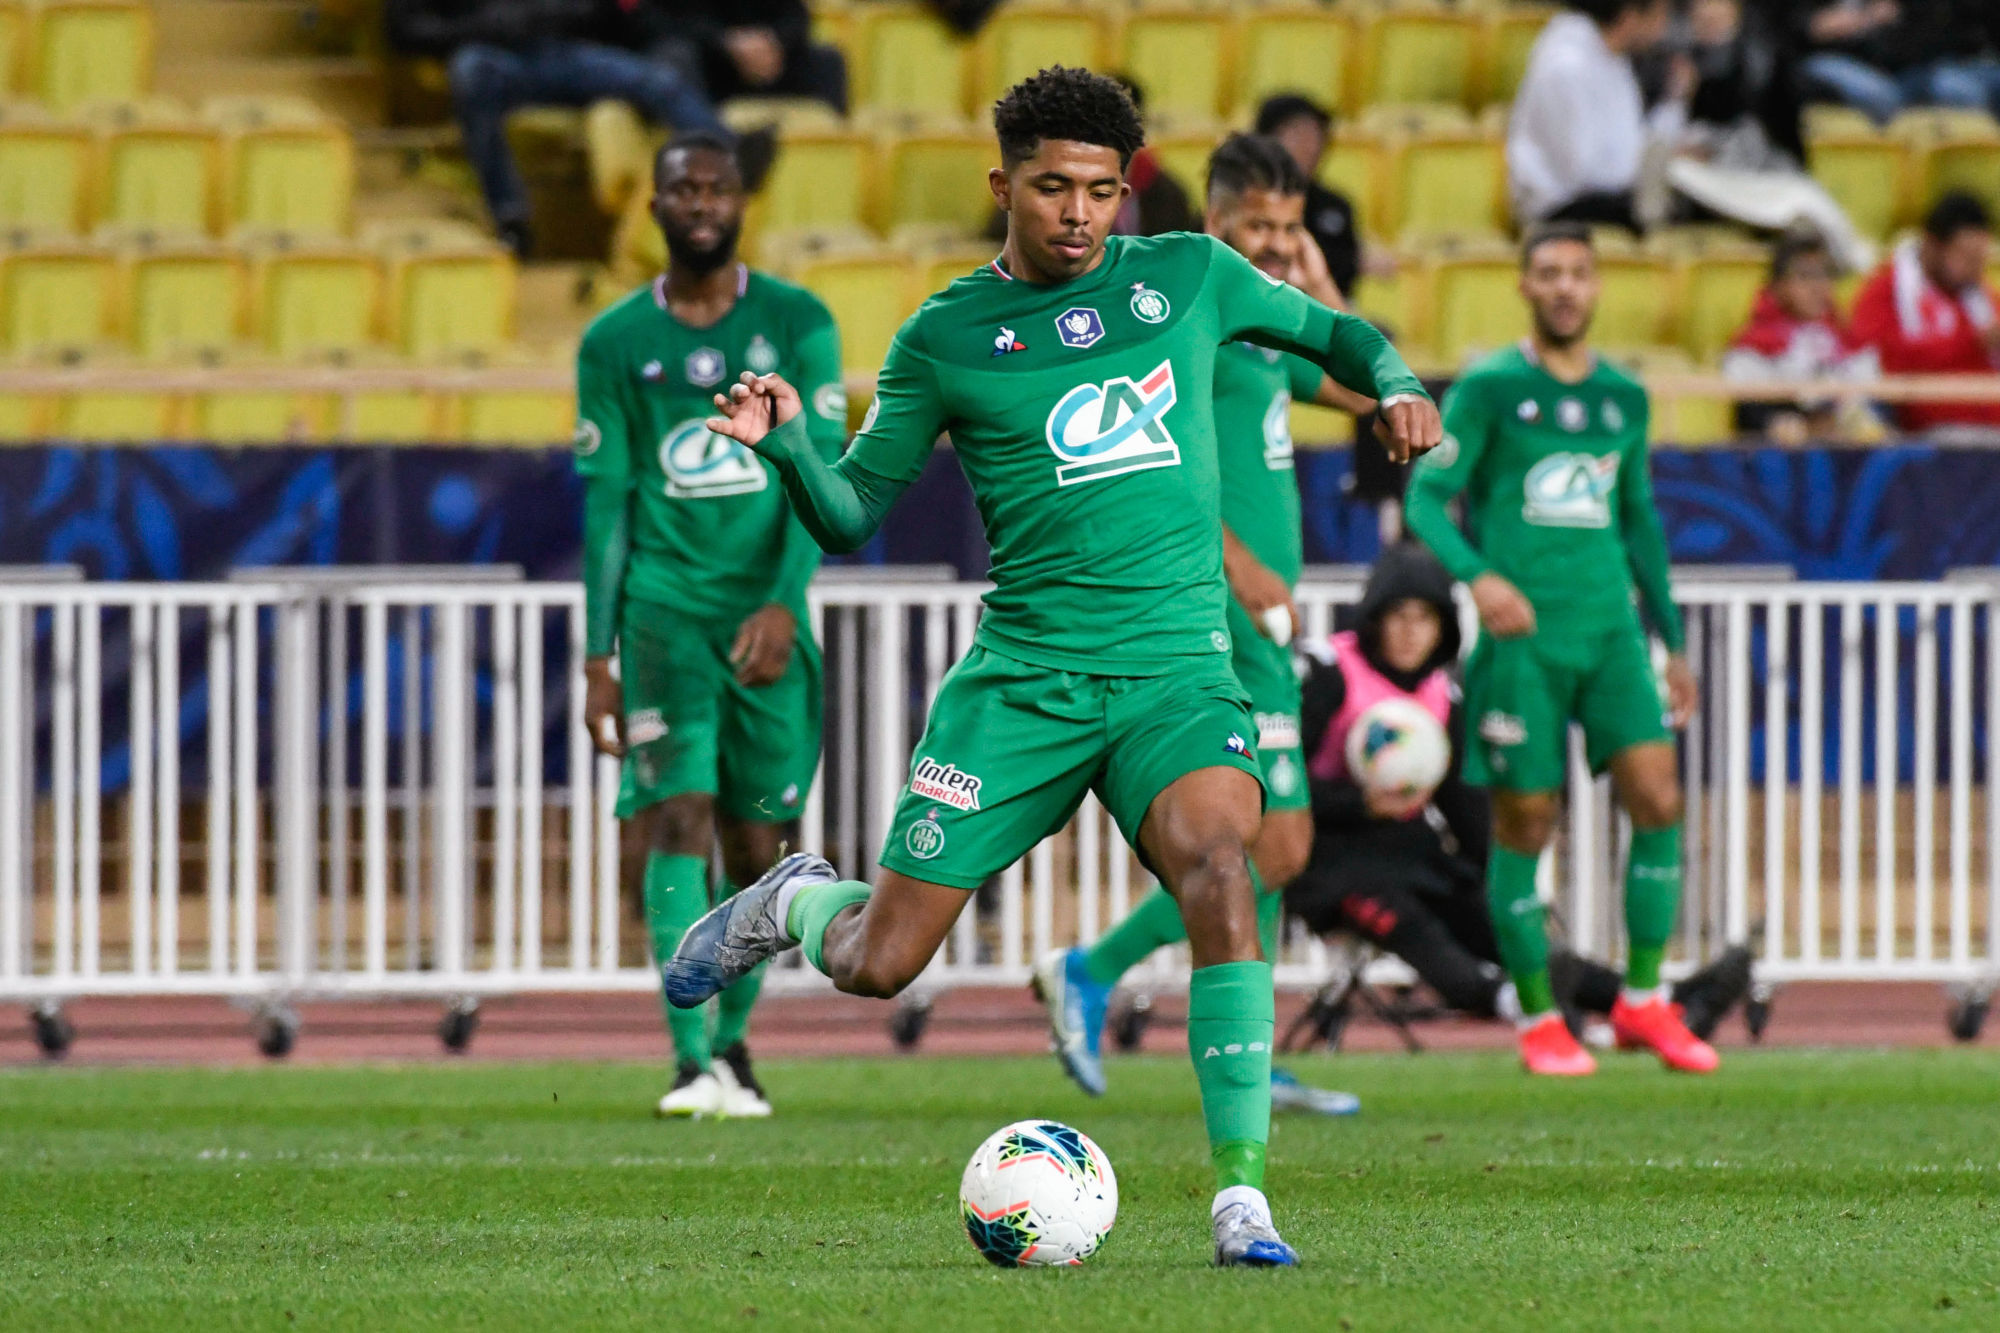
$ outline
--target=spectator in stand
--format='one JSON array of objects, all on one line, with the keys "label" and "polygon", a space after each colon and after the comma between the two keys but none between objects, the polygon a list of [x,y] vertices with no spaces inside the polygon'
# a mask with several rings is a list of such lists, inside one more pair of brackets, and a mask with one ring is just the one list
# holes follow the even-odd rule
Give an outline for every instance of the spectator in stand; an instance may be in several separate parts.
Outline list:
[{"label": "spectator in stand", "polygon": [[539,105],[582,106],[601,99],[626,100],[658,124],[727,134],[704,90],[684,70],[618,45],[632,35],[624,0],[386,0],[384,16],[389,45],[400,54],[445,60],[465,152],[476,173],[498,236],[519,258],[533,250],[528,196],[504,133],[505,117],[516,108]]},{"label": "spectator in stand", "polygon": [[1329,146],[1333,122],[1331,114],[1309,98],[1295,94],[1280,94],[1267,99],[1257,111],[1254,133],[1278,140],[1295,160],[1308,179],[1304,223],[1324,256],[1329,273],[1342,298],[1351,302],[1362,262],[1362,245],[1354,207],[1344,195],[1319,182],[1317,172]]},{"label": "spectator in stand", "polygon": [[1808,91],[1853,106],[1883,124],[1906,107],[1936,105],[1985,108],[2000,116],[2000,63],[1994,48],[2000,45],[2000,6],[1989,0],[1822,0],[1800,7],[1802,44],[1808,53],[1800,65]]},{"label": "spectator in stand", "polygon": [[[1997,294],[1984,277],[1993,242],[1991,217],[1976,197],[1954,191],[1942,196],[1927,215],[1921,236],[1902,242],[1869,278],[1855,300],[1853,335],[1876,350],[1884,374],[2000,374],[2000,319],[1996,319]],[[1908,431],[1961,426],[2000,430],[2000,396],[1988,395],[1980,400],[1904,403],[1896,415]]]},{"label": "spectator in stand", "polygon": [[1640,203],[1641,170],[1651,144],[1675,139],[1686,122],[1688,100],[1697,78],[1692,64],[1683,57],[1671,63],[1665,97],[1648,113],[1632,61],[1633,54],[1656,46],[1667,31],[1669,0],[1570,0],[1569,11],[1551,18],[1535,42],[1510,115],[1506,151],[1513,210],[1519,224],[1556,220],[1611,224],[1639,232],[1664,209]]},{"label": "spectator in stand", "polygon": [[[1814,234],[1784,237],[1774,249],[1769,283],[1756,297],[1748,323],[1738,333],[1721,361],[1725,377],[1745,382],[1810,381],[1850,384],[1874,381],[1879,375],[1877,355],[1854,339],[1840,318],[1834,289],[1835,263],[1826,242]],[[1867,407],[1857,400],[1830,397],[1791,403],[1740,402],[1735,412],[1738,431],[1765,433],[1780,444],[1797,445],[1814,438],[1869,438],[1881,428]]]},{"label": "spectator in stand", "polygon": [[745,96],[789,96],[816,99],[844,115],[847,109],[848,82],[845,58],[836,47],[811,42],[810,17],[805,0],[651,0],[650,4],[631,0],[642,30],[641,44],[650,54],[676,65],[714,104]]}]

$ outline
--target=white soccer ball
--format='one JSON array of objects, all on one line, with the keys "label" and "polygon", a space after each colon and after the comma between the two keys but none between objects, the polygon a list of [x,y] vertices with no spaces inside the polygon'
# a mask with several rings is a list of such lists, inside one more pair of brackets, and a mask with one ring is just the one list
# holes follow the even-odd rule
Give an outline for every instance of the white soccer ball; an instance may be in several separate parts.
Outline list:
[{"label": "white soccer ball", "polygon": [[1349,771],[1364,789],[1389,795],[1413,797],[1437,786],[1446,774],[1451,756],[1450,742],[1442,725],[1432,713],[1410,698],[1392,697],[1380,700],[1363,711],[1347,736],[1346,755]]},{"label": "white soccer ball", "polygon": [[963,1173],[960,1195],[961,1213],[969,1238],[982,1255],[997,1266],[1075,1265],[1096,1252],[1114,1226],[1117,1208],[1117,1183],[1110,1163],[1098,1146],[1079,1130],[1050,1120],[1025,1120],[1000,1129],[978,1147]]}]

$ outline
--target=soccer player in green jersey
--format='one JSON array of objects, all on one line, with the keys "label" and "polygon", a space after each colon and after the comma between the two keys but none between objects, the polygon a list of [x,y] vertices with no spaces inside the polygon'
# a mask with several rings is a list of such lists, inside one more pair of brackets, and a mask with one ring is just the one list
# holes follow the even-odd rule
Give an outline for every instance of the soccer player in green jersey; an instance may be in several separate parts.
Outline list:
[{"label": "soccer player in green jersey", "polygon": [[[1589,232],[1577,224],[1548,224],[1532,232],[1523,245],[1520,287],[1533,319],[1530,338],[1471,367],[1446,396],[1444,444],[1417,467],[1406,502],[1407,524],[1471,590],[1485,631],[1466,670],[1467,779],[1493,789],[1494,844],[1487,869],[1488,898],[1503,960],[1518,991],[1521,1056],[1531,1073],[1588,1075],[1595,1062],[1568,1033],[1551,993],[1536,866],[1558,820],[1570,723],[1581,723],[1592,769],[1608,770],[1633,827],[1625,887],[1628,958],[1622,993],[1611,1014],[1621,1045],[1651,1047],[1670,1068],[1707,1072],[1718,1063],[1714,1050],[1687,1030],[1661,984],[1661,966],[1680,899],[1682,798],[1671,731],[1691,714],[1697,694],[1671,592],[1666,543],[1653,501],[1647,453],[1648,402],[1641,385],[1596,357],[1585,340],[1600,290]],[[1670,652],[1663,700],[1634,593]],[[1463,493],[1470,535],[1453,525],[1445,506]]]},{"label": "soccer player in green jersey", "polygon": [[711,424],[776,462],[805,525],[830,550],[857,547],[922,470],[939,434],[949,432],[987,528],[994,581],[974,643],[935,699],[872,886],[844,881],[819,857],[795,855],[693,927],[664,974],[670,1001],[694,1004],[793,942],[845,992],[889,997],[918,977],[977,888],[1067,821],[1092,789],[1179,903],[1193,953],[1188,1032],[1219,1189],[1211,1213],[1218,1264],[1268,1266],[1297,1261],[1275,1230],[1263,1192],[1273,1018],[1270,966],[1261,958],[1246,850],[1255,838],[1264,804],[1250,706],[1231,668],[1211,391],[1218,347],[1242,338],[1312,358],[1348,387],[1381,400],[1399,453],[1429,447],[1442,435],[1435,407],[1379,332],[1263,274],[1217,239],[1190,233],[1106,239],[1129,188],[1124,172],[1144,137],[1130,99],[1110,78],[1054,67],[1016,86],[994,108],[1002,162],[988,178],[1009,230],[998,258],[927,302],[895,336],[863,429],[838,465],[828,465],[803,432],[799,394],[779,376],[755,378],[733,387]]},{"label": "soccer player in green jersey", "polygon": [[[1216,353],[1212,397],[1220,470],[1223,553],[1233,670],[1250,698],[1267,797],[1265,815],[1249,857],[1265,959],[1275,961],[1284,887],[1302,871],[1310,855],[1313,831],[1300,735],[1300,686],[1289,645],[1301,627],[1292,592],[1303,566],[1301,516],[1288,414],[1294,399],[1361,413],[1375,404],[1342,388],[1312,361],[1241,341]],[[1223,142],[1208,162],[1205,229],[1273,278],[1282,279],[1331,307],[1343,305],[1303,220],[1307,178],[1289,153],[1274,139],[1238,134]],[[1187,938],[1173,895],[1157,888],[1092,946],[1053,953],[1038,967],[1034,987],[1049,1010],[1055,1052],[1067,1074],[1092,1096],[1106,1089],[1100,1046],[1108,998],[1122,975],[1156,949]],[[1317,1090],[1274,1068],[1273,1106],[1349,1115],[1360,1105],[1350,1094]]]},{"label": "soccer player in green jersey", "polygon": [[[735,154],[719,137],[680,135],[656,158],[653,209],[670,257],[667,273],[610,307],[587,329],[579,349],[577,467],[585,482],[586,722],[599,749],[624,759],[617,814],[642,823],[647,845],[643,897],[655,959],[664,965],[691,924],[711,907],[709,868],[719,835],[726,884],[748,884],[796,838],[796,819],[818,762],[822,700],[820,657],[807,620],[805,592],[821,552],[794,517],[773,465],[706,426],[713,394],[741,373],[782,373],[803,392],[802,445],[836,458],[847,434],[838,335],[825,306],[803,289],[750,270],[735,258],[745,198]],[[711,1010],[665,1007],[677,1061],[676,1082],[659,1103],[660,1114],[764,1116],[771,1112],[751,1070],[744,1033],[762,978],[753,970],[722,992]]]}]

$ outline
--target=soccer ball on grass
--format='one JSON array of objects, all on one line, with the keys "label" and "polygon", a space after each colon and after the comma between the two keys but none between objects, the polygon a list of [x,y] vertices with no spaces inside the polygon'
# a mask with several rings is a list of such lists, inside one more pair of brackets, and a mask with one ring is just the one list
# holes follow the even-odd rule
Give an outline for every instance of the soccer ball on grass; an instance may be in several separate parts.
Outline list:
[{"label": "soccer ball on grass", "polygon": [[1006,1126],[989,1137],[973,1154],[961,1179],[960,1211],[969,1237],[981,1254],[996,1266],[1075,1265],[1096,1252],[1115,1224],[1118,1186],[1111,1165],[1099,1147],[1082,1132],[1054,1121],[1028,1120]]}]

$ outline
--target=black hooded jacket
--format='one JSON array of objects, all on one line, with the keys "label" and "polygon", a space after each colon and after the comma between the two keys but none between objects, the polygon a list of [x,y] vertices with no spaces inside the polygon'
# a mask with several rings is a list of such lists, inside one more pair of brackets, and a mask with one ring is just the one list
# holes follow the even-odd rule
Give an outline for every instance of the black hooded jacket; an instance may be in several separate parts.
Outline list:
[{"label": "black hooded jacket", "polygon": [[[1463,640],[1450,575],[1429,551],[1412,542],[1387,548],[1370,575],[1353,629],[1368,663],[1401,689],[1412,690],[1434,671],[1449,671],[1458,659]],[[1441,840],[1427,817],[1410,820],[1381,820],[1369,814],[1361,787],[1349,778],[1310,780],[1311,804],[1316,830],[1314,860],[1366,848],[1382,854],[1435,854]],[[1462,753],[1465,731],[1462,705],[1455,696],[1447,729],[1453,750],[1450,765],[1430,804],[1452,833],[1460,857],[1483,868],[1490,839],[1490,817],[1486,795],[1462,780]],[[1395,672],[1380,656],[1381,618],[1393,604],[1409,599],[1425,600],[1438,611],[1443,633],[1429,660],[1416,672]],[[1346,682],[1329,648],[1308,648],[1308,670],[1302,685],[1302,736],[1306,755],[1314,755],[1345,700]]]}]

